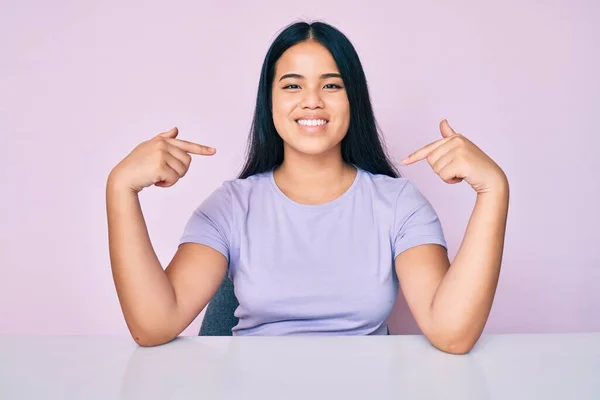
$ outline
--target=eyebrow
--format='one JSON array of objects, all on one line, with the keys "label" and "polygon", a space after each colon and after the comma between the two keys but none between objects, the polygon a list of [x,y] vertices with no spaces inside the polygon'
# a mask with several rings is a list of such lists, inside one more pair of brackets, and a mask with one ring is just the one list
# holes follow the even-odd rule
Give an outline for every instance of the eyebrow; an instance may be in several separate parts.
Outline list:
[{"label": "eyebrow", "polygon": [[[305,79],[305,77],[299,74],[293,73],[287,73],[289,74],[285,74],[278,80],[280,81],[287,78]],[[336,78],[340,78],[341,80],[341,74],[337,73],[325,73],[320,76],[320,79]]]}]

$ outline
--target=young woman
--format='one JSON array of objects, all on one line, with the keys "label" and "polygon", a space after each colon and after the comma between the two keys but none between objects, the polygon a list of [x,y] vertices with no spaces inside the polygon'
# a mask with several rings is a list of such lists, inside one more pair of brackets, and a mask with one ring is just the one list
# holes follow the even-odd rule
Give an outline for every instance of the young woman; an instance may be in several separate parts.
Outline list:
[{"label": "young woman", "polygon": [[233,329],[233,335],[362,335],[387,333],[386,319],[395,303],[399,285],[422,332],[436,348],[449,353],[467,353],[480,337],[491,308],[500,270],[510,189],[505,174],[487,155],[443,120],[440,126],[441,138],[405,158],[404,166],[424,159],[446,183],[467,182],[478,195],[462,244],[451,265],[440,221],[430,203],[409,180],[401,178],[386,155],[376,127],[364,72],[354,47],[340,31],[321,22],[291,24],[274,40],[263,62],[247,160],[240,176],[221,185],[195,210],[185,228],[178,251],[164,271],[152,247],[137,194],[147,186],[170,187],[186,174],[193,155],[213,156],[216,150],[177,138],[176,127],[140,144],[112,170],[107,182],[107,206],[110,252],[113,276],[125,320],[135,341],[144,347],[166,343],[180,334],[209,302],[227,273],[232,280],[239,303],[236,313],[240,323]]}]

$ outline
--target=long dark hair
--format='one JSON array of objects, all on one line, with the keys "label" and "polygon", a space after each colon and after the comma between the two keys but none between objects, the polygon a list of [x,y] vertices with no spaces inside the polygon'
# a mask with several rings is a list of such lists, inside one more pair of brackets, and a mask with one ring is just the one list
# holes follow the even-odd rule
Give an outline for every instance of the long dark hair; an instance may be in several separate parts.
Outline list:
[{"label": "long dark hair", "polygon": [[296,22],[284,28],[271,45],[265,57],[261,71],[255,110],[248,142],[247,157],[242,171],[238,177],[244,179],[250,176],[268,171],[281,164],[284,156],[283,141],[278,134],[274,125],[271,107],[271,93],[276,63],[283,53],[289,48],[301,42],[313,40],[327,48],[332,55],[340,71],[348,96],[350,111],[350,120],[348,132],[342,140],[341,151],[343,160],[373,174],[381,174],[396,178],[401,175],[390,161],[384,149],[383,141],[379,133],[370,100],[366,78],[357,53],[350,41],[342,32],[330,25],[322,22]]}]

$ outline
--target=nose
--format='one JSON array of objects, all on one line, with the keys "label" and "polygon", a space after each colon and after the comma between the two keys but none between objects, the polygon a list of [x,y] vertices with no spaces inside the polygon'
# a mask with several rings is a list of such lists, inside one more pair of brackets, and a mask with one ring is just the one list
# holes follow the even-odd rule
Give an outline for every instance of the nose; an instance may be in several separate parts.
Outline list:
[{"label": "nose", "polygon": [[304,91],[301,106],[301,107],[311,109],[319,108],[323,108],[324,106],[320,91],[319,89],[308,88]]}]

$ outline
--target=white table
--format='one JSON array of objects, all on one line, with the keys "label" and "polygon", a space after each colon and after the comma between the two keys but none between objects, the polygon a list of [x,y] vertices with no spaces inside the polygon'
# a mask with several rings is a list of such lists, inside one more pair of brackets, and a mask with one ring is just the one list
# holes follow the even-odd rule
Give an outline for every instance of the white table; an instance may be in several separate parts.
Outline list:
[{"label": "white table", "polygon": [[308,399],[544,399],[600,399],[600,333],[594,334],[513,335],[484,335],[472,352],[466,355],[450,355],[436,350],[421,336],[339,337],[185,337],[162,346],[151,348],[138,347],[129,337],[39,336],[0,335],[0,399],[208,399],[275,399],[279,400]]}]

